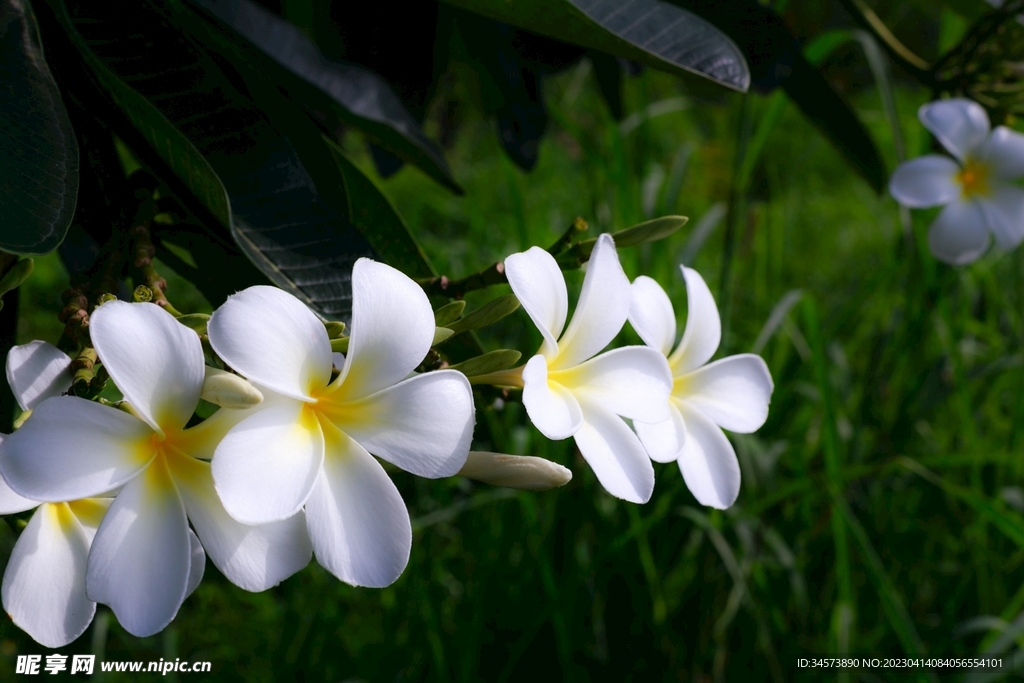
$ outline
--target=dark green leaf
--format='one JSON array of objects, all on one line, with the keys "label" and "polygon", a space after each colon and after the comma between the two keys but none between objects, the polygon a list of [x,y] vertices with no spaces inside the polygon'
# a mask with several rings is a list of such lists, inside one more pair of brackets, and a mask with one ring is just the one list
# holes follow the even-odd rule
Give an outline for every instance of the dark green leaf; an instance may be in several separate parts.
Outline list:
[{"label": "dark green leaf", "polygon": [[866,128],[844,99],[834,91],[820,72],[800,54],[794,61],[792,75],[781,84],[787,94],[803,113],[839,150],[876,192],[881,192],[887,183],[888,173],[877,147]]},{"label": "dark green leaf", "polygon": [[445,326],[457,320],[462,314],[466,306],[466,301],[459,300],[448,303],[435,311],[435,325],[440,326]]},{"label": "dark green leaf", "polygon": [[[301,298],[325,317],[346,317],[350,310],[350,271],[354,259],[374,252],[340,209],[327,200],[312,175],[296,148],[308,149],[308,140],[291,140],[274,127],[264,113],[243,96],[216,63],[172,25],[157,3],[143,2],[122,6],[68,2],[60,18],[102,85],[158,154],[229,230],[240,248],[272,281]],[[344,194],[341,187],[329,187],[333,194]]]},{"label": "dark green leaf", "polygon": [[436,276],[424,253],[409,231],[403,220],[388,200],[367,176],[360,171],[333,142],[325,138],[341,173],[349,205],[349,219],[369,242],[376,251],[385,257],[388,263],[414,278]]},{"label": "dark green leaf", "polygon": [[520,303],[514,294],[507,294],[492,300],[471,312],[463,318],[446,326],[457,334],[469,330],[474,330],[494,323],[509,315],[520,307]]},{"label": "dark green leaf", "polygon": [[453,336],[454,332],[450,329],[445,327],[435,327],[435,332],[432,341],[432,346],[435,346],[443,342]]},{"label": "dark green leaf", "polygon": [[750,77],[745,60],[736,44],[711,24],[697,16],[660,0],[568,0],[579,10],[594,22],[616,36],[681,69],[703,75],[731,88],[744,91],[749,87]]},{"label": "dark green leaf", "polygon": [[35,19],[27,0],[0,0],[0,81],[3,91],[0,101],[0,187],[0,249],[18,254],[42,254],[54,250],[63,241],[74,214],[79,186],[79,161],[77,141],[59,92],[45,60]]},{"label": "dark green leaf", "polygon": [[445,0],[452,4],[493,19],[537,33],[617,56],[628,58],[671,73],[701,75],[729,88],[745,91],[750,84],[750,75],[744,58],[736,44],[709,22],[683,9],[659,0],[524,0],[514,3],[503,0]]},{"label": "dark green leaf", "polygon": [[460,371],[468,377],[472,377],[500,371],[513,367],[521,357],[521,352],[509,349],[498,349],[451,366],[451,368]]},{"label": "dark green leaf", "polygon": [[673,234],[688,222],[688,217],[682,216],[665,216],[650,220],[611,234],[617,247],[627,247],[661,240]]},{"label": "dark green leaf", "polygon": [[336,119],[362,131],[379,146],[403,160],[418,166],[440,183],[460,194],[462,190],[455,181],[441,152],[422,131],[416,121],[384,80],[366,69],[329,60],[319,50],[298,28],[247,0],[190,0],[211,14],[256,47],[265,58],[264,63],[274,70],[274,75],[284,87],[311,108],[325,114],[332,113]]}]

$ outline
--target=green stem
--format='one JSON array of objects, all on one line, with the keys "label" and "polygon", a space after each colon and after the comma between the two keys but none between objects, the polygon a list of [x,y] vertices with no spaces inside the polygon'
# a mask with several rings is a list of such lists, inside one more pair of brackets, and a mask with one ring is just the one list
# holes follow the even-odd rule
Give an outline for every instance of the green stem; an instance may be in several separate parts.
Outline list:
[{"label": "green stem", "polygon": [[921,82],[927,84],[931,84],[933,79],[930,65],[903,44],[868,5],[864,0],[839,0],[843,6],[863,28],[872,34],[889,54],[891,58]]}]

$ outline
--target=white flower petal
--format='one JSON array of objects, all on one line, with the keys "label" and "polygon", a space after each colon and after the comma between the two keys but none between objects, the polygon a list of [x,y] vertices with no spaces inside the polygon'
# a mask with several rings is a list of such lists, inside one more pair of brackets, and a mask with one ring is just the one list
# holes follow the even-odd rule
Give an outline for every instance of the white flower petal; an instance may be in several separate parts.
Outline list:
[{"label": "white flower petal", "polygon": [[986,225],[993,234],[998,245],[1005,250],[1013,249],[1024,240],[1024,189],[1004,182],[996,182],[993,187],[991,195],[977,202],[984,214]]},{"label": "white flower petal", "polygon": [[317,561],[342,581],[356,586],[383,587],[391,584],[401,575],[408,562],[412,540],[411,524],[405,504],[396,488],[378,462],[354,441],[338,430],[327,426],[325,432],[327,453],[322,473],[306,505],[306,520]]},{"label": "white flower petal", "polygon": [[114,499],[110,498],[85,498],[72,501],[67,504],[78,520],[87,537],[90,545],[101,523]]},{"label": "white flower petal", "polygon": [[582,423],[583,418],[579,404],[568,389],[554,382],[548,380],[547,358],[538,354],[528,361],[522,372],[524,386],[522,396],[523,403],[532,422],[543,435],[552,440],[564,439],[576,433]]},{"label": "white flower petal", "polygon": [[929,228],[928,239],[930,249],[936,258],[950,264],[961,265],[973,262],[987,250],[990,240],[988,231],[983,213],[977,202],[958,200],[947,206]]},{"label": "white flower petal", "polygon": [[578,448],[604,488],[612,495],[633,503],[645,503],[650,499],[654,486],[654,472],[651,461],[639,439],[628,427],[622,419],[595,402],[581,398],[580,404],[584,417],[583,423],[574,436]]},{"label": "white flower petal", "polygon": [[287,519],[255,526],[245,525],[235,520],[227,513],[214,488],[210,464],[185,455],[178,455],[169,461],[171,471],[177,485],[189,517],[213,563],[232,583],[248,591],[257,592],[271,588],[309,564],[312,552],[302,511]]},{"label": "white flower petal", "polygon": [[564,328],[568,309],[568,297],[564,277],[554,258],[541,247],[533,247],[526,251],[511,255],[504,260],[505,273],[513,292],[543,336],[544,342],[541,352],[550,357],[557,353],[559,336]]},{"label": "white flower petal", "polygon": [[452,476],[462,468],[468,455],[474,424],[474,405],[470,384],[462,373],[452,370],[441,370],[415,376],[357,402],[337,405],[334,409],[325,407],[325,413],[336,426],[370,452],[418,476],[432,478]]},{"label": "white flower petal", "polygon": [[164,461],[158,458],[142,474],[124,487],[111,505],[93,541],[89,557],[86,585],[89,598],[110,606],[122,626],[133,635],[143,637],[159,632],[172,621],[185,597],[191,571],[192,552],[184,507]]},{"label": "white flower petal", "polygon": [[85,632],[93,617],[97,605],[86,596],[85,581],[89,542],[80,524],[66,504],[43,504],[33,516],[19,538],[9,558],[2,585],[3,606],[13,622],[45,647],[58,648],[68,644]]},{"label": "white flower petal", "polygon": [[[7,483],[0,477],[0,515],[5,515],[19,513],[37,507],[40,503],[22,496],[13,491]],[[0,442],[1,444],[7,435],[0,434]]]},{"label": "white flower petal", "polygon": [[290,400],[260,409],[234,427],[218,445],[212,463],[212,472],[217,492],[229,514],[238,521],[247,524],[260,524],[286,519],[296,514],[305,502],[319,473],[323,457],[323,438],[319,422],[306,403]]},{"label": "white flower petal", "polygon": [[0,515],[15,514],[32,509],[40,505],[40,501],[35,501],[21,496],[12,490],[4,481],[0,480]]},{"label": "white flower petal", "polygon": [[624,417],[649,422],[659,422],[669,418],[669,398],[673,385],[673,379],[666,357],[651,347],[631,346],[611,350],[575,367],[565,370],[549,372],[549,379],[567,388],[578,398],[583,397],[601,404],[604,408]]},{"label": "white flower petal", "polygon": [[357,260],[352,272],[353,303],[351,333],[348,349],[338,382],[342,393],[349,399],[365,397],[401,381],[423,361],[431,346],[435,328],[433,311],[422,288],[406,275],[389,266],[365,258]]},{"label": "white flower petal", "polygon": [[690,371],[707,363],[717,350],[721,339],[721,321],[715,301],[707,285],[698,272],[685,266],[680,266],[687,288],[688,308],[686,325],[681,341],[669,360],[676,376]]},{"label": "white flower petal", "polygon": [[190,529],[188,533],[190,546],[190,564],[188,582],[185,594],[185,599],[189,596],[197,589],[201,582],[205,572],[206,554],[202,545],[199,539],[194,532]]},{"label": "white flower petal", "polygon": [[637,333],[646,344],[657,350],[667,357],[671,352],[675,342],[676,328],[675,313],[671,302],[664,290],[655,280],[646,276],[638,276],[631,285],[631,302],[629,321]]},{"label": "white flower petal", "polygon": [[889,190],[894,199],[904,206],[915,208],[925,208],[947,204],[959,197],[961,193],[961,187],[957,179],[960,168],[956,162],[948,157],[937,155],[926,155],[903,163],[898,166],[890,179]]},{"label": "white flower petal", "polygon": [[147,424],[135,417],[119,410],[77,397],[55,397],[42,402],[20,429],[5,438],[0,446],[0,473],[14,491],[30,499],[58,502],[94,496],[122,485],[144,469],[154,455],[149,442],[154,433]]},{"label": "white flower petal", "polygon": [[27,344],[13,347],[8,354],[6,364],[6,374],[8,382],[19,405],[24,410],[31,410],[44,399],[60,395],[69,390],[74,376],[70,368],[71,358],[56,347],[48,343],[37,340]]},{"label": "white flower petal", "polygon": [[229,297],[225,303],[214,312],[207,326],[211,345],[220,357],[232,368],[252,381],[292,398],[309,401],[312,391],[325,388],[329,381],[332,365],[330,342],[325,327],[310,309],[295,297],[275,287],[261,285],[250,287]]},{"label": "white flower petal", "polygon": [[572,367],[592,357],[606,347],[619,332],[625,323],[630,311],[630,283],[619,262],[613,239],[607,234],[602,234],[597,240],[588,263],[580,296],[571,321],[559,342],[559,354],[552,362],[551,369]]},{"label": "white flower petal", "polygon": [[963,161],[984,143],[989,134],[990,125],[987,113],[979,104],[969,99],[955,98],[925,104],[919,110],[919,118],[924,126],[931,131],[947,150],[959,159]]},{"label": "white flower petal", "polygon": [[733,447],[719,427],[699,411],[681,402],[679,407],[687,428],[687,438],[682,452],[677,461],[687,486],[700,504],[720,509],[726,509],[734,503],[739,493],[741,477],[738,461]]},{"label": "white flower petal", "polygon": [[674,397],[681,399],[698,409],[720,427],[737,433],[750,433],[760,428],[767,418],[769,404],[774,385],[770,373],[763,359],[753,354],[740,354],[721,359],[698,369],[679,379]]},{"label": "white flower petal", "polygon": [[986,162],[997,180],[1014,180],[1024,177],[1024,135],[1018,132],[1002,126],[997,126],[978,152],[979,159]]},{"label": "white flower petal", "polygon": [[90,316],[90,335],[98,356],[115,384],[138,414],[155,429],[174,431],[182,428],[191,417],[200,397],[204,376],[204,363],[202,347],[198,335],[192,330],[176,321],[174,317],[161,307],[151,303],[133,303],[110,301],[96,309]]},{"label": "white flower petal", "polygon": [[674,461],[679,457],[686,441],[686,433],[685,424],[678,409],[674,404],[669,403],[670,419],[655,424],[651,424],[635,420],[633,426],[649,457],[656,462],[666,463]]},{"label": "white flower petal", "polygon": [[235,409],[221,408],[202,422],[175,435],[175,444],[177,448],[188,455],[208,461],[212,459],[217,447],[226,435],[238,424],[258,411],[280,403],[294,404],[295,400],[275,393],[268,392],[268,399],[256,406],[246,409]]}]

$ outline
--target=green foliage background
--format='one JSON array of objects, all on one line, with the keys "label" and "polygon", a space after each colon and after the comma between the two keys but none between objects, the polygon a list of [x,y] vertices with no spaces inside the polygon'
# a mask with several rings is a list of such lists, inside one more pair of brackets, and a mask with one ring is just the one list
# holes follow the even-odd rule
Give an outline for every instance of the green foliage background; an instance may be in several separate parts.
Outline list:
[{"label": "green foliage background", "polygon": [[[607,496],[569,441],[549,443],[530,425],[516,400],[479,405],[476,447],[548,457],[572,468],[575,479],[563,489],[544,493],[513,492],[457,479],[428,482],[391,469],[414,518],[414,550],[405,574],[387,590],[351,589],[314,564],[269,592],[251,595],[231,585],[208,562],[206,579],[164,634],[140,640],[125,633],[103,607],[89,632],[61,652],[98,654],[106,660],[211,660],[216,681],[384,681],[653,680],[701,681],[834,679],[795,668],[795,658],[812,654],[974,654],[995,646],[1010,656],[1014,638],[997,641],[998,625],[1024,614],[1024,491],[1021,487],[1024,301],[1021,253],[991,254],[968,268],[938,265],[924,246],[929,212],[901,216],[893,200],[875,195],[792,106],[769,97],[687,92],[673,77],[649,71],[626,84],[627,111],[639,113],[621,124],[609,117],[585,64],[548,82],[546,91],[553,122],[533,174],[523,174],[501,153],[490,122],[460,107],[454,110],[459,136],[447,155],[466,196],[457,199],[411,168],[380,182],[440,271],[457,277],[534,244],[549,245],[578,214],[597,232],[620,229],[659,214],[688,214],[690,224],[667,241],[620,253],[630,277],[643,273],[658,279],[672,295],[683,330],[686,296],[677,266],[687,256],[719,299],[727,330],[719,356],[751,350],[759,336],[776,384],[769,420],[755,436],[733,436],[744,475],[739,502],[725,513],[704,509],[689,494],[675,465],[656,465],[657,484],[651,503],[637,507]],[[22,289],[20,341],[57,338],[63,270],[50,255]],[[909,157],[930,151],[930,141],[914,115],[929,93],[904,83],[892,89]],[[893,131],[873,82],[851,91],[859,114],[895,167]],[[485,333],[485,348],[534,349],[540,337],[521,311]],[[45,651],[9,622],[0,623],[0,679],[13,678],[15,655]],[[171,276],[168,294],[180,310],[201,311],[208,305],[187,283]],[[744,163],[740,140],[764,141],[745,188],[734,184]],[[764,325],[794,289],[803,296],[775,325]],[[860,672],[848,680],[906,680],[906,672]],[[450,92],[435,104],[439,111],[466,93]],[[720,217],[701,246],[693,235]],[[952,35],[964,25],[945,19],[940,29]],[[8,552],[14,533],[0,525]],[[368,155],[359,163],[375,179]],[[112,673],[92,680],[130,680]],[[620,342],[639,342],[627,329]],[[354,134],[345,147],[362,149]]]}]

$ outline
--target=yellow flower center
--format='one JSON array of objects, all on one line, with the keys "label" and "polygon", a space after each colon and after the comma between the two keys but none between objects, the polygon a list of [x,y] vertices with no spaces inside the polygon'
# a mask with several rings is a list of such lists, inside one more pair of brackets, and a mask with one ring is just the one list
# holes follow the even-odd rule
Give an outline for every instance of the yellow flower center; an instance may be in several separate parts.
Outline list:
[{"label": "yellow flower center", "polygon": [[990,192],[989,179],[989,168],[985,164],[973,159],[968,159],[961,170],[957,173],[957,180],[961,186],[962,195],[965,198],[988,195]]}]

